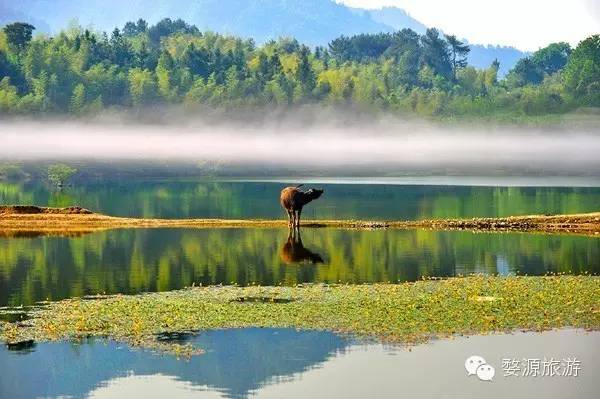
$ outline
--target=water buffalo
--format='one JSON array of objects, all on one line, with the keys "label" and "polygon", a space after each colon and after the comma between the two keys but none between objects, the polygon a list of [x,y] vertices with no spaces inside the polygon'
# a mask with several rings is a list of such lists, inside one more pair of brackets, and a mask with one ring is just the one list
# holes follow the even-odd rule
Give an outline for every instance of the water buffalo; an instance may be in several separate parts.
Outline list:
[{"label": "water buffalo", "polygon": [[280,198],[280,202],[282,206],[286,211],[288,215],[290,228],[300,227],[300,219],[303,206],[318,198],[323,194],[324,190],[312,188],[306,191],[298,190],[302,185],[284,188],[281,192]]}]

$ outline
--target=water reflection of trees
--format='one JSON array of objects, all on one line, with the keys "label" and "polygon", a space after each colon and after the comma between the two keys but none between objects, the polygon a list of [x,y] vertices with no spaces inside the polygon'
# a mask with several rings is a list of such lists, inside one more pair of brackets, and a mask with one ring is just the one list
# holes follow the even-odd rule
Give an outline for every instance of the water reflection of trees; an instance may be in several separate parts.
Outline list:
[{"label": "water reflection of trees", "polygon": [[[126,216],[186,217],[271,218],[284,216],[277,202],[282,184],[253,182],[240,183],[230,182],[205,182],[190,180],[153,180],[123,179],[81,182],[61,192],[57,192],[41,182],[31,181],[22,183],[0,182],[0,203],[60,206],[78,205],[113,215]],[[328,193],[319,200],[319,205],[307,210],[306,218],[401,219],[460,217],[505,216],[538,213],[568,213],[596,211],[600,198],[600,188],[496,187],[424,186],[378,185],[338,185],[324,185]]]},{"label": "water reflection of trees", "polygon": [[285,284],[289,285],[306,282],[347,282],[351,283],[416,280],[423,276],[449,276],[476,272],[493,273],[506,271],[540,275],[550,271],[600,273],[600,240],[586,237],[526,234],[475,234],[467,232],[404,231],[394,230],[360,231],[325,229],[303,229],[303,244],[314,252],[326,255],[325,262],[303,267],[290,266],[281,259],[281,250],[287,241],[285,229],[227,229],[211,230],[160,229],[156,230],[117,230],[73,238],[49,237],[0,239],[0,304],[28,304],[37,300],[54,299],[100,293],[129,293],[171,290],[195,284]]}]

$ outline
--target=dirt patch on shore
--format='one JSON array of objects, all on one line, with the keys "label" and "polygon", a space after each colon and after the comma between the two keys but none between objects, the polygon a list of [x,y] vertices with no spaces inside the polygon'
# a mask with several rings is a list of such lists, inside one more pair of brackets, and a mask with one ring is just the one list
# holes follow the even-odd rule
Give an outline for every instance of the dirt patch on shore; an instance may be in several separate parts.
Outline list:
[{"label": "dirt patch on shore", "polygon": [[0,215],[21,214],[89,214],[93,214],[93,212],[87,209],[77,206],[60,208],[44,207],[35,206],[29,205],[9,205],[7,206],[0,206]]}]

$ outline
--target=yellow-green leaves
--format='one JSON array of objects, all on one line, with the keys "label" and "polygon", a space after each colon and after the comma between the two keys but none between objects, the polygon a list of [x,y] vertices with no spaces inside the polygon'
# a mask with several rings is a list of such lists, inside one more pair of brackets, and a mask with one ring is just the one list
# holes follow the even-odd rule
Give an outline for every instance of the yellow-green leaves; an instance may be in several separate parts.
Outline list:
[{"label": "yellow-green leaves", "polygon": [[292,287],[231,286],[221,287],[197,287],[177,291],[129,296],[120,295],[93,299],[72,299],[51,303],[33,313],[33,318],[21,324],[4,323],[0,327],[0,339],[11,342],[29,339],[42,340],[72,339],[84,336],[103,336],[128,343],[186,354],[196,353],[196,348],[173,346],[155,340],[157,334],[220,328],[261,327],[286,327],[327,330],[378,339],[387,342],[418,343],[435,336],[441,337],[459,333],[474,334],[521,329],[542,330],[564,327],[596,329],[600,327],[600,277],[555,275],[542,277],[493,277],[475,276],[442,280],[425,280],[414,283],[354,285],[311,285]]}]

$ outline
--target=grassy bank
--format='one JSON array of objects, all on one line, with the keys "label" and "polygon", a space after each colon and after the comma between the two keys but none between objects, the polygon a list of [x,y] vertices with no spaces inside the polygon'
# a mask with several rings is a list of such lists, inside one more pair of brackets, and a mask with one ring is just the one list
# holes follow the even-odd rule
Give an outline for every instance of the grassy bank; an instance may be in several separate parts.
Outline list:
[{"label": "grassy bank", "polygon": [[32,313],[32,319],[18,323],[2,323],[0,331],[0,339],[7,342],[73,339],[90,336],[102,336],[136,345],[193,353],[193,348],[173,344],[165,346],[156,340],[157,334],[218,328],[261,327],[287,327],[326,330],[357,335],[392,343],[418,343],[433,337],[442,337],[457,334],[473,334],[520,329],[541,330],[564,327],[600,329],[600,276],[560,276],[538,277],[492,277],[476,276],[398,284],[350,285],[314,285],[291,287],[195,287],[177,291],[130,296],[116,296],[66,300],[52,303]]},{"label": "grassy bank", "polygon": [[[227,219],[163,219],[115,217],[94,213],[78,207],[64,208],[51,208],[31,206],[0,206],[0,236],[55,235],[73,235],[118,228],[274,228],[287,226],[287,220]],[[322,227],[356,229],[373,229],[380,228],[413,229],[417,228],[443,230],[502,231],[512,231],[558,233],[570,233],[590,235],[600,235],[600,212],[593,213],[549,216],[545,215],[514,216],[502,218],[436,219],[409,221],[369,221],[347,220],[304,220],[301,227]]]}]

